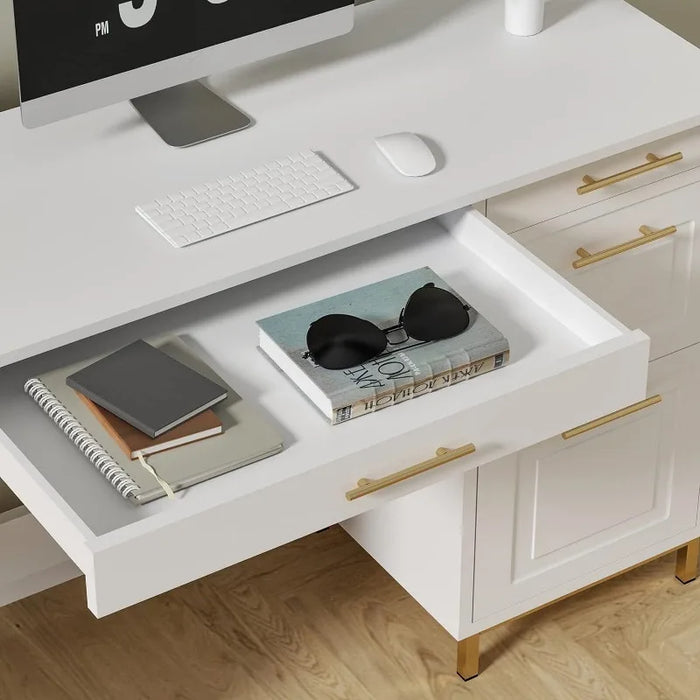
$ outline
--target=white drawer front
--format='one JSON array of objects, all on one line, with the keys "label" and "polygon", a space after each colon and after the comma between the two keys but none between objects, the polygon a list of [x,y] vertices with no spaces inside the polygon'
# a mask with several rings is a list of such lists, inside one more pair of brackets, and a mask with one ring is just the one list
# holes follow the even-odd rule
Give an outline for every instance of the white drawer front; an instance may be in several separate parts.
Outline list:
[{"label": "white drawer front", "polygon": [[700,471],[694,448],[695,421],[700,409],[700,345],[650,363],[649,393],[661,395],[663,401],[568,440],[558,436],[479,470],[477,506],[477,525],[475,565],[474,620],[479,620],[533,598],[533,605],[543,604],[542,593],[554,588],[562,596],[566,582],[591,574],[591,581],[596,581],[596,570],[696,526]]},{"label": "white drawer front", "polygon": [[[95,614],[104,615],[326,526],[346,519],[436,481],[499,458],[644,396],[648,363],[648,337],[627,329],[479,214],[468,209],[444,220],[447,230],[435,222],[427,222],[174,311],[131,328],[127,327],[0,371],[0,446],[8,457],[0,460],[0,474],[87,575],[88,603]],[[23,379],[46,368],[163,331],[180,332],[246,397],[259,403],[287,433],[286,448],[281,454],[194,487],[173,503],[164,499],[139,507],[123,501],[21,392]],[[257,349],[256,318],[425,265],[431,266],[510,339],[511,363],[502,369],[333,428]],[[378,479],[433,457],[438,447],[455,448],[473,442],[477,452],[349,502],[345,496],[362,478]]]},{"label": "white drawer front", "polygon": [[[535,224],[595,203],[610,199],[615,196],[700,166],[700,129],[696,128],[585,166],[488,200],[487,211],[489,218],[506,231],[511,233]],[[585,185],[583,178],[588,175],[598,182],[608,177],[649,163],[646,156],[651,153],[660,158],[659,163],[665,163],[664,158],[681,152],[683,157],[638,174],[633,174],[620,181],[583,194],[577,192],[578,188]],[[613,200],[609,207],[616,207]],[[700,181],[700,169],[696,177]]]},{"label": "white drawer front", "polygon": [[[641,328],[652,340],[651,358],[656,358],[700,341],[700,254],[697,238],[696,218],[700,218],[700,183],[695,183],[626,207],[618,211],[572,226],[560,225],[555,221],[516,234],[516,238],[532,252],[616,317],[632,328]],[[669,235],[620,253],[618,246],[632,241],[643,242],[640,226],[647,226],[654,231],[668,231]],[[581,248],[593,254],[608,250],[610,257],[574,269],[575,261],[587,262],[576,252]]]}]

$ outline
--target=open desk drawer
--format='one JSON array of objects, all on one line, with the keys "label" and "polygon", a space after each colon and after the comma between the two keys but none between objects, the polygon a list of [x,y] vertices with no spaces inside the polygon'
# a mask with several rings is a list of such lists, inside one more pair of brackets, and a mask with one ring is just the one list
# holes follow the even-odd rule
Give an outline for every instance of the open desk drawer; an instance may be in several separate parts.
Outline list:
[{"label": "open desk drawer", "polygon": [[[0,370],[0,475],[86,575],[89,608],[100,617],[371,508],[416,489],[539,442],[569,428],[645,398],[649,338],[620,324],[477,212],[469,209],[417,225]],[[181,333],[245,398],[258,402],[284,430],[287,447],[281,454],[191,488],[174,502],[163,499],[141,507],[123,500],[21,391],[24,379],[47,369],[117,347],[133,339],[167,332]],[[511,340],[511,362],[505,368],[333,428],[257,348],[257,318],[425,265],[431,266]],[[438,447],[457,448],[473,442],[477,451],[350,502],[345,495],[362,478],[377,479],[433,457]]]}]

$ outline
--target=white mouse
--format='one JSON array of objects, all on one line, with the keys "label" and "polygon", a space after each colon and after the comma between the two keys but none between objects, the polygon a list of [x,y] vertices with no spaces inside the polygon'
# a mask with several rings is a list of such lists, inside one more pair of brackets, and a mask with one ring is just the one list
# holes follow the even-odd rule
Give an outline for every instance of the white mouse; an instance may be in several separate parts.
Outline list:
[{"label": "white mouse", "polygon": [[392,166],[402,175],[412,177],[424,176],[434,171],[436,167],[436,160],[428,145],[416,134],[408,132],[383,135],[375,139],[376,145]]}]

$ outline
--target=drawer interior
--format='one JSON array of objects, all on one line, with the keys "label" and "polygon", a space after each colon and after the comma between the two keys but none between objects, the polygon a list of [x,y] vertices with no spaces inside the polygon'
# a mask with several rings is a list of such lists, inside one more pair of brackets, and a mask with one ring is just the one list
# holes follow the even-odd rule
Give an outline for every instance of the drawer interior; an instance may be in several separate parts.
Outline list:
[{"label": "drawer interior", "polygon": [[[607,346],[629,342],[631,333],[479,214],[469,209],[441,221],[431,220],[336,253],[4,368],[0,373],[0,446],[10,459],[0,458],[0,474],[75,560],[85,548],[92,554],[112,542],[172,524],[354,453],[378,442],[398,438],[425,425],[427,420],[439,421],[572,367],[582,365]],[[22,391],[24,379],[49,369],[122,346],[134,339],[169,332],[181,334],[244,398],[257,402],[285,434],[285,449],[278,455],[188,489],[175,501],[161,499],[141,507],[122,499]],[[258,350],[255,319],[428,264],[510,339],[512,360],[508,366],[490,374],[353,421],[333,427]]]}]

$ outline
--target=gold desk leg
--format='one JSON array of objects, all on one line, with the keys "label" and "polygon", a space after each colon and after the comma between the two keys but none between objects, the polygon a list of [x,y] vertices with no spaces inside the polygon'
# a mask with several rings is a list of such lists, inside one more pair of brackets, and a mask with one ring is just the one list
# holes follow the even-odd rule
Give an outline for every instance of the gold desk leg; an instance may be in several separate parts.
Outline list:
[{"label": "gold desk leg", "polygon": [[462,679],[466,681],[477,676],[479,672],[479,633],[458,642],[457,667],[457,673]]},{"label": "gold desk leg", "polygon": [[678,580],[685,584],[690,582],[697,578],[698,574],[698,559],[700,552],[700,539],[695,539],[687,544],[677,551],[676,570],[675,575]]}]

